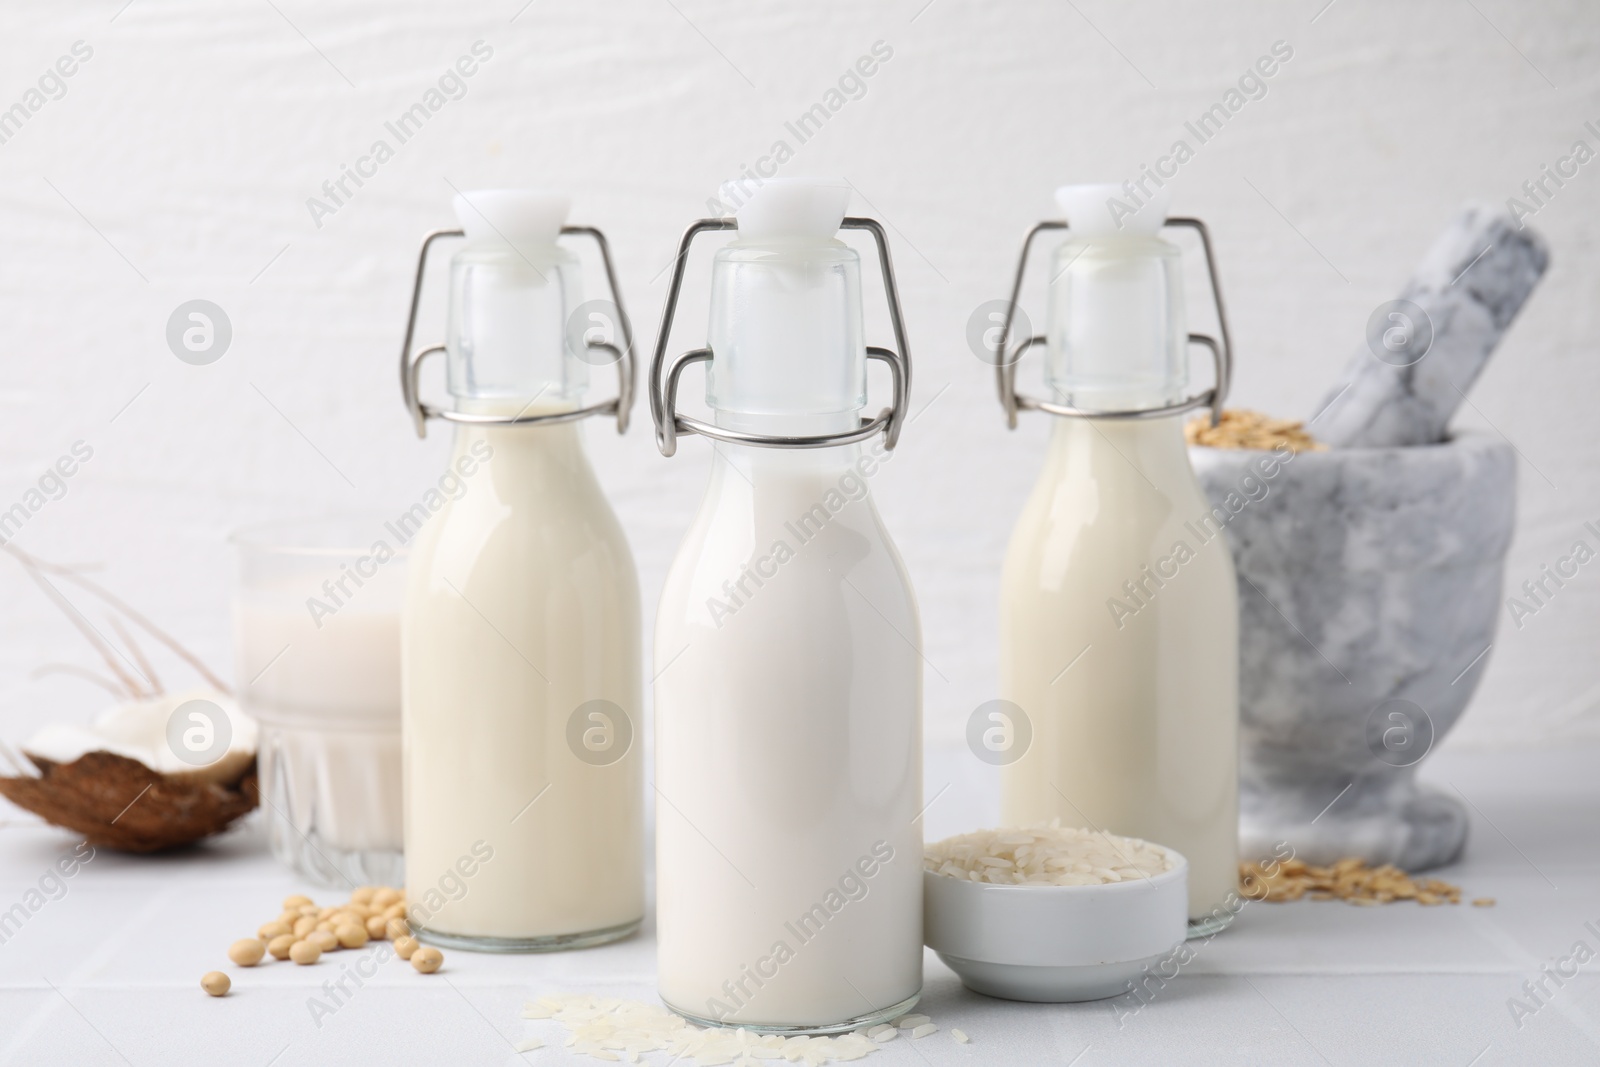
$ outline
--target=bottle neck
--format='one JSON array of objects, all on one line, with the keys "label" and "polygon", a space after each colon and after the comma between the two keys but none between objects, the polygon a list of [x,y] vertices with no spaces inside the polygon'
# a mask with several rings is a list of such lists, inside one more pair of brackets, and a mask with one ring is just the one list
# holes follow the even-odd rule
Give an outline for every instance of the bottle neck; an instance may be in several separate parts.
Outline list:
[{"label": "bottle neck", "polygon": [[588,366],[579,356],[590,324],[568,320],[582,306],[581,273],[573,254],[554,245],[516,248],[497,241],[478,241],[465,246],[452,260],[450,313],[447,329],[447,387],[462,411],[470,404],[511,405],[513,410],[530,403],[578,403],[588,384]]},{"label": "bottle neck", "polygon": [[[557,460],[587,461],[580,427],[583,420],[544,424],[522,425],[455,423],[453,455],[476,454],[486,442],[494,452],[507,451],[521,453],[533,451],[544,453]],[[575,402],[518,403],[508,400],[457,399],[457,410],[466,413],[502,416],[524,416],[561,413],[575,409]]]},{"label": "bottle neck", "polygon": [[1046,379],[1054,400],[1086,411],[1131,411],[1161,407],[1181,399],[1187,388],[1187,334],[1180,250],[1156,235],[1098,236],[1069,240],[1057,251],[1050,290]]},{"label": "bottle neck", "polygon": [[714,449],[713,468],[723,468],[737,477],[741,475],[751,480],[769,477],[809,476],[814,474],[841,471],[856,466],[864,456],[862,444],[853,444],[811,449],[778,448],[720,443]]},{"label": "bottle neck", "polygon": [[[843,432],[855,429],[860,423],[859,407],[833,412],[796,414],[758,413],[719,409],[714,411],[714,421],[718,426],[733,430],[776,436],[803,437]],[[819,453],[834,452],[834,448],[792,450]]]},{"label": "bottle neck", "polygon": [[707,337],[713,355],[706,377],[706,397],[718,424],[732,429],[782,436],[808,436],[854,429],[866,400],[866,356],[862,322],[859,256],[844,243],[831,239],[737,241],[718,251],[712,270],[712,290]]},{"label": "bottle neck", "polygon": [[780,449],[719,444],[715,450],[707,492],[701,508],[741,527],[753,522],[759,526],[776,517],[796,521],[808,515],[876,512],[869,487],[891,455],[873,442],[820,449]]},{"label": "bottle neck", "polygon": [[1100,419],[1054,416],[1046,476],[1057,480],[1079,478],[1098,481],[1108,477],[1124,477],[1132,482],[1147,483],[1152,491],[1167,493],[1198,493],[1198,484],[1188,454],[1183,425],[1187,415],[1142,419]]}]

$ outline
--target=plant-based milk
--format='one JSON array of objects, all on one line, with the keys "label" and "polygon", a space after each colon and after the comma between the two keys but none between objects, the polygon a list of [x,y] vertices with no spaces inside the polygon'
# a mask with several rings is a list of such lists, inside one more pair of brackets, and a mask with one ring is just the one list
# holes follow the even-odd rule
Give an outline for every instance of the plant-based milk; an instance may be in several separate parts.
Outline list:
[{"label": "plant-based milk", "polygon": [[[812,448],[764,447],[715,440],[709,489],[669,571],[657,617],[655,656],[658,965],[661,997],[674,1010],[699,1020],[776,1030],[848,1028],[903,1013],[921,989],[921,642],[918,610],[906,572],[867,490],[888,455],[878,435],[864,443]],[[803,437],[855,430],[865,398],[865,352],[861,333],[859,256],[835,237],[849,195],[847,186],[798,180],[767,183],[740,212],[738,240],[717,253],[714,270],[707,396],[722,430]]]},{"label": "plant-based milk", "polygon": [[234,652],[240,702],[259,723],[258,768],[266,832],[275,856],[323,884],[398,883],[403,876],[400,735],[400,614],[405,572],[404,547],[395,545],[378,515],[269,523],[238,533],[234,540],[240,552],[240,583],[233,599]]},{"label": "plant-based milk", "polygon": [[1048,821],[1150,840],[1177,849],[1188,859],[1191,932],[1215,930],[1231,918],[1230,896],[1237,888],[1238,619],[1234,570],[1227,543],[1189,464],[1179,413],[1145,417],[1091,417],[1082,413],[1142,412],[1182,403],[1187,382],[1186,334],[1179,250],[1160,238],[1164,200],[1113,226],[1105,205],[1117,187],[1068,187],[1059,194],[1073,232],[1052,264],[1047,373],[1052,402],[1076,413],[1056,417],[1043,469],[1013,533],[1003,573],[1000,616],[1001,696],[1021,709],[1031,728],[1031,743],[1002,773],[1002,811],[1007,824]]},{"label": "plant-based milk", "polygon": [[[412,548],[402,631],[406,884],[411,921],[424,939],[492,950],[532,950],[582,946],[624,936],[638,927],[643,911],[639,601],[632,555],[588,461],[576,421],[522,425],[469,421],[458,425],[449,467],[468,485],[434,512]],[[565,316],[578,302],[573,262],[553,244],[566,204],[532,193],[457,198],[469,244],[453,260],[450,382],[458,413],[475,419],[555,415],[576,410],[584,376],[565,341]]]},{"label": "plant-based milk", "polygon": [[1142,421],[1056,418],[1043,470],[1015,528],[1003,571],[1000,625],[1002,696],[1029,714],[1033,735],[1028,751],[1002,775],[1004,821],[1016,826],[1059,816],[1064,824],[1135,836],[1171,846],[1188,857],[1191,918],[1207,917],[1237,887],[1237,605],[1231,556],[1189,468],[1180,417]]}]

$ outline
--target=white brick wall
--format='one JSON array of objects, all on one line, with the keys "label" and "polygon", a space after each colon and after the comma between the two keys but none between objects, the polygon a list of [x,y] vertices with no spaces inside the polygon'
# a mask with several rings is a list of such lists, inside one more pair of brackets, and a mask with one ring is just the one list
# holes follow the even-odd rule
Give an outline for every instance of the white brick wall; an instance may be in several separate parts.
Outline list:
[{"label": "white brick wall", "polygon": [[[723,179],[785,139],[798,150],[784,173],[844,173],[860,190],[856,209],[889,222],[915,351],[917,420],[875,490],[917,581],[926,621],[929,736],[951,740],[972,706],[994,695],[997,570],[1011,524],[1034,474],[1046,426],[1038,416],[1013,435],[1002,429],[988,374],[962,339],[971,308],[1001,294],[1021,235],[1063,180],[1119,180],[1154,159],[1275,40],[1289,41],[1295,56],[1176,179],[1175,210],[1207,217],[1217,237],[1240,357],[1235,402],[1286,415],[1306,415],[1358,340],[1370,309],[1390,297],[1452,210],[1469,197],[1500,201],[1566,151],[1600,113],[1600,10],[1586,0],[1378,3],[1372,0],[1188,3],[983,4],[970,0],[808,4],[633,0],[604,6],[543,0],[470,3],[140,0],[0,8],[0,107],[10,107],[79,40],[94,53],[0,150],[0,509],[10,505],[80,438],[95,455],[21,532],[19,543],[57,561],[103,563],[103,578],[219,665],[227,666],[228,530],[253,519],[408,502],[440,460],[444,434],[417,443],[400,408],[394,368],[416,239],[448,220],[451,187],[538,183],[574,191],[577,217],[611,234],[642,342],[652,340],[674,241]],[[1520,527],[1508,571],[1515,583],[1557,557],[1600,510],[1595,403],[1600,161],[1585,167],[1534,220],[1554,249],[1552,270],[1478,386],[1462,422],[1502,431],[1523,453]],[[1600,730],[1600,569],[1589,568],[1520,632],[1503,631],[1479,697],[1453,743],[1522,743]],[[636,547],[648,611],[706,474],[706,443],[688,439],[673,462],[655,454],[644,407],[626,440],[593,426],[593,452]],[[102,701],[82,682],[30,677],[45,662],[93,662],[83,644],[12,563],[0,560],[0,736],[19,738],[46,714],[86,715]],[[453,100],[318,229],[305,204],[479,39],[494,50]],[[196,296],[224,306],[235,328],[231,351],[207,368],[180,364],[163,342],[167,315]],[[878,40],[894,54],[816,136],[801,146],[783,125],[811,106]],[[702,327],[703,287],[689,286],[678,350]]]}]

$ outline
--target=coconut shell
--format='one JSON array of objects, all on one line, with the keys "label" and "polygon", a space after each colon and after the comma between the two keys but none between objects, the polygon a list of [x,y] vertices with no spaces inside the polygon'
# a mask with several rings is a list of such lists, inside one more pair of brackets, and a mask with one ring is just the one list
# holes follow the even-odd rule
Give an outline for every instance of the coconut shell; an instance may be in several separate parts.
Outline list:
[{"label": "coconut shell", "polygon": [[39,776],[0,777],[0,795],[54,824],[82,835],[91,845],[138,853],[148,853],[189,844],[225,830],[233,821],[257,807],[260,793],[254,761],[239,781],[231,786],[191,781],[163,775],[128,757],[96,750],[65,764],[27,754],[39,771]]}]

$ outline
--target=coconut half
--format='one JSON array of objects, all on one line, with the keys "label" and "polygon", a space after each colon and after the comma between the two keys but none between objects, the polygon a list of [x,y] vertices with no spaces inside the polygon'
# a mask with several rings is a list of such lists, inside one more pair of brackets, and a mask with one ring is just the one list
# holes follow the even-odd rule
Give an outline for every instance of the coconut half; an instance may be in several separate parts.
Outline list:
[{"label": "coconut half", "polygon": [[0,779],[0,794],[54,824],[82,833],[91,844],[145,853],[193,842],[219,832],[257,806],[259,795],[254,767],[259,728],[253,719],[241,711],[230,696],[214,690],[195,690],[176,694],[161,694],[116,704],[86,726],[55,724],[39,730],[23,747],[23,753],[39,773]]},{"label": "coconut half", "polygon": [[[175,781],[211,782],[228,786],[239,781],[255,758],[259,730],[254,719],[240,710],[231,696],[212,690],[197,689],[182,693],[162,694],[114,705],[86,726],[51,724],[38,731],[23,746],[24,754],[36,761],[41,757],[59,765],[69,763],[91,752],[102,751],[132,759]],[[173,717],[184,705],[200,701],[195,710],[203,719],[180,716],[175,730]],[[226,729],[228,743],[214,754],[202,751]],[[227,726],[206,719],[215,719],[217,710],[227,719]],[[192,746],[185,746],[184,735],[189,735]]]}]

